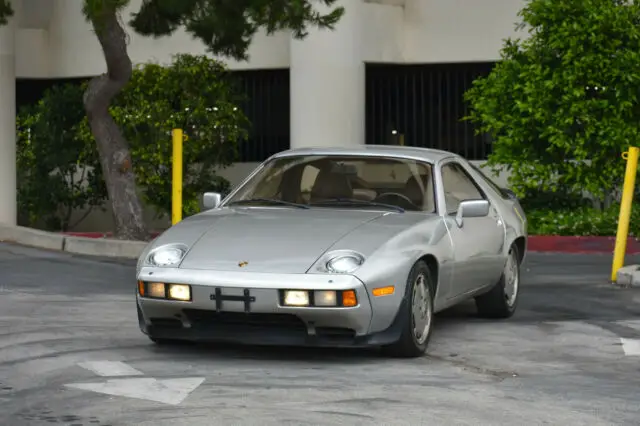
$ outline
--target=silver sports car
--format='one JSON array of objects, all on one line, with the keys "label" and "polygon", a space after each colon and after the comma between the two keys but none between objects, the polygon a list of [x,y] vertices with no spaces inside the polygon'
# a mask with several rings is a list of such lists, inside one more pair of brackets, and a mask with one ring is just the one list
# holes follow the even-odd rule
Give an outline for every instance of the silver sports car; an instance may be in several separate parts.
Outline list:
[{"label": "silver sports car", "polygon": [[426,351],[432,330],[433,314],[473,297],[480,315],[492,318],[509,318],[517,308],[520,267],[526,252],[526,216],[513,193],[498,186],[473,165],[459,156],[445,151],[399,146],[362,146],[348,148],[315,148],[287,150],[267,159],[224,199],[217,193],[204,194],[205,211],[182,220],[152,241],[140,256],[137,267],[137,306],[140,329],[157,343],[179,340],[204,340],[260,344],[332,346],[379,346],[395,356],[419,356]]}]

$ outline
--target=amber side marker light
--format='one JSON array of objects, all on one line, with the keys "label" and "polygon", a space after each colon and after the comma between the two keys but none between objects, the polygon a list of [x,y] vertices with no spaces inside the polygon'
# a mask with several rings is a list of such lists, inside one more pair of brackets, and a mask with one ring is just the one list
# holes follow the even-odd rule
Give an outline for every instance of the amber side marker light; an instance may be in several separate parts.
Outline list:
[{"label": "amber side marker light", "polygon": [[348,290],[342,292],[342,306],[347,307],[352,307],[357,305],[357,301],[356,294],[354,290]]},{"label": "amber side marker light", "polygon": [[141,296],[145,296],[145,285],[143,281],[138,281],[138,287],[139,295]]},{"label": "amber side marker light", "polygon": [[382,287],[373,289],[372,292],[373,296],[377,296],[375,297],[390,295],[394,294],[395,290],[395,286],[385,286],[387,287]]}]

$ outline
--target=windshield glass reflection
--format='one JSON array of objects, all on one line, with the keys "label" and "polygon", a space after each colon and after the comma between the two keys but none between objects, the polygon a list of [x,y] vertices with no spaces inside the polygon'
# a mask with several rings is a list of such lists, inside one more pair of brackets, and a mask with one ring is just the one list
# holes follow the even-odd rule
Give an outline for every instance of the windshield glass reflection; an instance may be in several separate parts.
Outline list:
[{"label": "windshield glass reflection", "polygon": [[430,164],[408,159],[372,156],[305,155],[280,158],[271,161],[261,170],[242,186],[238,192],[224,204],[229,205],[252,205],[277,206],[295,208],[348,208],[361,209],[365,208],[386,209],[397,211],[421,211],[434,214],[435,208],[432,168]]}]

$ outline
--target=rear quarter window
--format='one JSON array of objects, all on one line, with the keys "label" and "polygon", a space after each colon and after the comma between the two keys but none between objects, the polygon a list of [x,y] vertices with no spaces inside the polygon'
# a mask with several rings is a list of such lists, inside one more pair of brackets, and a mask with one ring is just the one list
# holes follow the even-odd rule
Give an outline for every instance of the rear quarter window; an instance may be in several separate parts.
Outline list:
[{"label": "rear quarter window", "polygon": [[508,194],[498,185],[482,171],[479,167],[475,165],[470,162],[467,163],[473,168],[492,189],[502,198],[506,200],[510,198]]}]

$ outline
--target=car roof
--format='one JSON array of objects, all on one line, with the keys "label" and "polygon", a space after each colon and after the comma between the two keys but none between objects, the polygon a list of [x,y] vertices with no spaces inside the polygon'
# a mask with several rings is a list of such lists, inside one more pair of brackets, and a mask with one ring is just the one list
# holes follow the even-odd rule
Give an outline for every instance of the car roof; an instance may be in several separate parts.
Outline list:
[{"label": "car roof", "polygon": [[295,148],[283,151],[273,155],[269,159],[279,158],[291,156],[306,155],[357,155],[386,156],[420,160],[429,162],[434,164],[445,158],[458,157],[458,155],[448,151],[418,147],[391,145],[356,145],[358,146],[340,147],[315,147]]}]

